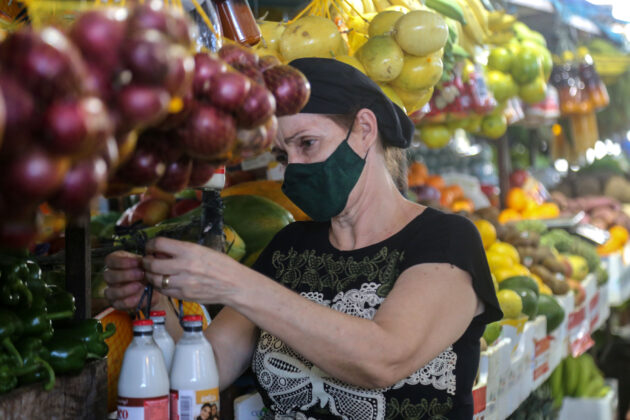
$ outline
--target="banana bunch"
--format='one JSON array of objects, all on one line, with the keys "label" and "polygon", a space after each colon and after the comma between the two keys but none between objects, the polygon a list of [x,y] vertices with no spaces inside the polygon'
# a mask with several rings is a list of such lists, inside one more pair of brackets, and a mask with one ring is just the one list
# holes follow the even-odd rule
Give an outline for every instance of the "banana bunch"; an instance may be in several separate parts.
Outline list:
[{"label": "banana bunch", "polygon": [[474,49],[474,45],[484,45],[492,34],[489,24],[489,14],[483,5],[480,0],[457,0],[463,12],[465,24],[462,24],[463,32],[460,41],[460,45],[470,53]]},{"label": "banana bunch", "polygon": [[554,371],[548,380],[550,384],[555,406],[561,406],[563,397],[586,398],[601,398],[608,394],[611,388],[605,385],[603,374],[597,367],[592,357],[587,352],[577,358],[567,357]]},{"label": "banana bunch", "polygon": [[488,13],[488,26],[492,34],[487,39],[487,43],[498,46],[508,44],[516,36],[513,30],[513,26],[517,21],[515,16],[505,13],[505,11],[500,11],[496,10]]}]

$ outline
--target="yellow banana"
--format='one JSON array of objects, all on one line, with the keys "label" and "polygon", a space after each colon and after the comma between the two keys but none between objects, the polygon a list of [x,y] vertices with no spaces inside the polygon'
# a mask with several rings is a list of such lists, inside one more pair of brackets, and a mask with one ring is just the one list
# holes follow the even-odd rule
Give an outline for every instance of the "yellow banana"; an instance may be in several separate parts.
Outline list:
[{"label": "yellow banana", "polygon": [[470,39],[468,35],[465,31],[462,31],[459,38],[457,43],[472,57],[476,56],[475,55],[475,48],[476,42]]},{"label": "yellow banana", "polygon": [[[476,15],[466,0],[458,0],[463,12],[466,23],[465,25],[462,25],[463,33],[467,35],[470,41],[474,44],[479,45],[483,45],[486,35],[477,19]],[[462,47],[465,48],[463,44]]]},{"label": "yellow banana", "polygon": [[481,4],[480,0],[466,0],[474,14],[483,32],[485,37],[489,36],[491,33],[488,26],[488,13],[484,6]]},{"label": "yellow banana", "polygon": [[511,29],[512,25],[516,22],[516,16],[508,14],[503,11],[493,11],[488,13],[488,25],[489,29],[493,32],[499,32]]},{"label": "yellow banana", "polygon": [[405,7],[410,10],[419,10],[424,9],[424,6],[417,0],[389,0],[392,5]]},{"label": "yellow banana", "polygon": [[364,13],[373,13],[377,11],[372,0],[360,0],[362,1]]},{"label": "yellow banana", "polygon": [[506,31],[494,32],[487,39],[488,44],[500,45],[504,45],[510,42],[514,37],[513,31],[508,30],[504,30]]},{"label": "yellow banana", "polygon": [[383,11],[389,7],[393,6],[392,5],[388,0],[372,0],[377,12],[379,12]]},{"label": "yellow banana", "polygon": [[[365,13],[364,5],[362,1],[360,0],[343,0],[338,3],[341,3],[342,8],[349,16],[353,16],[357,12],[361,14]],[[352,9],[355,8],[356,12]],[[351,8],[349,4],[351,4]]]}]

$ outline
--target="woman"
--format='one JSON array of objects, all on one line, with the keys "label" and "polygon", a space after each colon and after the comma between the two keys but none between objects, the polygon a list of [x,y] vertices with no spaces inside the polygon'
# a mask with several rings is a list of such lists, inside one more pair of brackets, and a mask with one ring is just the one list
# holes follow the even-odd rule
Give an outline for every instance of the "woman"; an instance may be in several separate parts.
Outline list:
[{"label": "woman", "polygon": [[211,404],[207,403],[205,403],[201,408],[199,416],[197,416],[196,420],[214,420],[212,419],[211,418]]},{"label": "woman", "polygon": [[[227,387],[251,364],[266,407],[279,418],[352,419],[471,419],[473,414],[472,387],[479,361],[479,340],[486,324],[501,317],[481,241],[473,224],[461,217],[447,214],[409,202],[398,192],[386,164],[395,149],[409,146],[414,127],[401,109],[394,105],[370,79],[352,67],[331,59],[311,58],[292,62],[310,81],[313,94],[301,114],[279,118],[279,132],[275,148],[287,164],[283,191],[315,221],[290,224],[275,236],[251,270],[217,251],[160,237],[147,244],[147,258],[117,252],[107,258],[107,296],[116,308],[133,308],[147,280],[166,296],[225,306],[206,331],[218,362],[221,388]],[[177,322],[169,315],[170,330],[176,335]],[[160,298],[157,307],[169,309]]]}]

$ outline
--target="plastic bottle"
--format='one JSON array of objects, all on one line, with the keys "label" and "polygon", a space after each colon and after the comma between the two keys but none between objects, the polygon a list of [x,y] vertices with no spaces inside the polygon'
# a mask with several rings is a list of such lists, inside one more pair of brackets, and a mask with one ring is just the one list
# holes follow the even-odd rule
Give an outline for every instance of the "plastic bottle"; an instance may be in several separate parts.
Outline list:
[{"label": "plastic bottle", "polygon": [[219,378],[212,348],[210,344],[204,336],[202,330],[202,317],[198,315],[190,315],[183,318],[184,335],[177,343],[172,365],[170,382],[171,386],[170,394],[171,414],[171,420],[195,420],[204,409],[211,419],[219,415]]},{"label": "plastic bottle", "polygon": [[118,420],[169,420],[169,379],[162,353],[153,339],[153,320],[134,320],[133,327],[134,338],[125,352],[118,382]]},{"label": "plastic bottle", "polygon": [[221,22],[225,37],[244,45],[248,45],[252,46],[258,43],[261,37],[261,33],[247,0],[214,0]]},{"label": "plastic bottle", "polygon": [[214,173],[212,177],[207,181],[203,188],[207,188],[212,189],[221,190],[224,188],[226,179],[226,170],[225,166],[220,166],[222,167],[217,168]]},{"label": "plastic bottle", "polygon": [[151,311],[150,315],[151,319],[154,323],[153,339],[162,352],[167,370],[170,372],[170,367],[171,367],[175,344],[165,327],[165,323],[166,311]]}]

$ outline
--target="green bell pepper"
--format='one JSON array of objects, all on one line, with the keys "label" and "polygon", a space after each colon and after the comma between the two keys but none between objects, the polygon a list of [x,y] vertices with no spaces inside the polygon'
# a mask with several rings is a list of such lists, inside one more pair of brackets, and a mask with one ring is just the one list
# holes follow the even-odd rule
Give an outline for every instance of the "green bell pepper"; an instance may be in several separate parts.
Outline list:
[{"label": "green bell pepper", "polygon": [[[13,359],[8,355],[0,352],[0,394],[8,392],[18,384],[18,378],[29,375],[41,369],[42,365],[41,361],[35,360],[23,366],[19,366],[11,363]],[[50,379],[45,386],[46,390],[50,383]],[[54,386],[54,376],[53,377],[53,383]]]},{"label": "green bell pepper", "polygon": [[55,337],[74,338],[81,340],[85,344],[87,351],[101,358],[106,356],[109,350],[108,345],[103,341],[115,334],[116,328],[113,323],[109,323],[104,330],[101,321],[94,319],[81,320],[73,321],[62,329],[55,329]]},{"label": "green bell pepper", "polygon": [[0,277],[0,301],[6,305],[13,306],[20,304],[27,306],[31,306],[33,297],[31,292],[24,281],[29,275],[29,269],[24,261],[15,263],[7,267],[3,267],[1,276]]},{"label": "green bell pepper", "polygon": [[38,365],[39,369],[19,377],[18,380],[20,384],[28,384],[38,382],[45,381],[44,390],[50,390],[54,387],[55,381],[55,375],[53,370],[49,363],[44,360],[48,355],[48,350],[44,347],[41,339],[33,337],[26,337],[16,343],[16,347],[23,357],[25,367],[33,365]]},{"label": "green bell pepper", "polygon": [[43,296],[35,296],[31,308],[23,308],[15,312],[19,317],[21,327],[19,331],[23,336],[34,336],[42,338],[45,341],[51,338],[54,332],[52,322],[54,320],[70,318],[74,315],[74,311],[48,312],[46,300]]},{"label": "green bell pepper", "polygon": [[87,351],[85,344],[78,339],[54,335],[52,339],[45,344],[48,351],[47,360],[50,364],[55,372],[59,374],[78,374],[83,368],[87,359],[90,355]]},{"label": "green bell pepper", "polygon": [[12,341],[12,337],[17,335],[18,327],[20,327],[20,320],[14,313],[6,309],[0,308],[0,342],[18,366],[22,366],[23,362],[22,357],[15,347]]},{"label": "green bell pepper", "polygon": [[50,287],[43,279],[42,272],[39,266],[36,262],[28,260],[25,263],[28,272],[27,276],[23,280],[33,295],[38,295],[48,297],[51,292]]},{"label": "green bell pepper", "polygon": [[[76,309],[75,299],[73,295],[59,287],[55,286],[49,286],[49,295],[46,300],[48,313],[55,314],[72,312],[73,315]],[[68,317],[56,318],[58,319],[71,318],[72,316]]]}]

